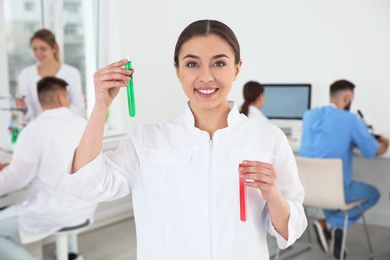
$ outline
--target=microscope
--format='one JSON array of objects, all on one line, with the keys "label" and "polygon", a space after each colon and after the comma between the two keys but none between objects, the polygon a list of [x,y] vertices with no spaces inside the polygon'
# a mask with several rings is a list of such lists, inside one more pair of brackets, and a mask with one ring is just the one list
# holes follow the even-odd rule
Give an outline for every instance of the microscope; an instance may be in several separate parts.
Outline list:
[{"label": "microscope", "polygon": [[368,124],[364,118],[363,114],[358,108],[357,113],[359,116],[361,120],[362,120],[369,130],[371,134],[372,135],[376,138],[375,139],[379,140],[380,139],[380,135],[374,133],[374,129],[372,125]]}]

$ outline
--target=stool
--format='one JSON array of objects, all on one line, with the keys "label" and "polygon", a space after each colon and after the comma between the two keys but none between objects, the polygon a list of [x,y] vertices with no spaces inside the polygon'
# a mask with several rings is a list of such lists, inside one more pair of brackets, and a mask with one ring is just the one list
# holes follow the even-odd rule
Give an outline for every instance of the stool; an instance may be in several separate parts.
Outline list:
[{"label": "stool", "polygon": [[[77,235],[86,228],[90,224],[90,220],[88,219],[83,223],[77,226],[65,227],[60,230],[55,234],[56,238],[56,259],[59,260],[68,260],[68,250],[68,246],[69,242],[71,242],[73,245],[75,253],[78,253],[78,248]],[[73,241],[68,240],[68,236],[71,236]]]}]

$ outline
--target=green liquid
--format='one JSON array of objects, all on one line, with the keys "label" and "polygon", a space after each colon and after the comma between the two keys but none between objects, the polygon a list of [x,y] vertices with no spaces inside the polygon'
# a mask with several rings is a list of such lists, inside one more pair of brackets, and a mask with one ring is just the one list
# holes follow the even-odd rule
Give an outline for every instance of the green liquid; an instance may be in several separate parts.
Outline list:
[{"label": "green liquid", "polygon": [[[127,90],[128,105],[129,115],[133,118],[136,114],[135,97],[134,94],[134,89],[133,76],[131,75],[128,83]],[[132,68],[132,63],[130,60],[125,66],[126,69],[131,70]]]}]

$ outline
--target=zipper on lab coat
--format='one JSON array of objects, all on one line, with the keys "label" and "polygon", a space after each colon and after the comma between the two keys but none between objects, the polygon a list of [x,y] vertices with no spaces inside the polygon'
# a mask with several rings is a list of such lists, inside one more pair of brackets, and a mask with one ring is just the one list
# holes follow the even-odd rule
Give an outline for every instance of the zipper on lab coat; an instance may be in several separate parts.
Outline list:
[{"label": "zipper on lab coat", "polygon": [[209,167],[208,171],[209,183],[208,191],[209,190],[209,236],[209,246],[210,252],[209,259],[212,260],[213,258],[213,242],[212,223],[212,170],[213,144],[213,140],[209,140]]}]

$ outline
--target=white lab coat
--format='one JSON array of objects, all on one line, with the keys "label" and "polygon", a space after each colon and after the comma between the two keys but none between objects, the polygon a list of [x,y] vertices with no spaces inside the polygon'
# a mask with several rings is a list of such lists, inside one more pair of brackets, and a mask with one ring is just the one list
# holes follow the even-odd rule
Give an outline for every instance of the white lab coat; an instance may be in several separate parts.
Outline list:
[{"label": "white lab coat", "polygon": [[0,196],[24,187],[31,183],[38,193],[29,197],[20,204],[16,205],[13,210],[0,211],[0,220],[14,215],[19,215],[19,232],[22,243],[30,243],[46,237],[67,226],[73,226],[83,223],[88,219],[93,220],[93,215],[97,204],[78,200],[71,196],[63,186],[67,167],[79,142],[86,125],[86,120],[80,116],[74,114],[66,107],[44,111],[21,131],[15,146],[11,163],[0,172]]},{"label": "white lab coat", "polygon": [[263,114],[261,110],[254,106],[249,106],[248,109],[248,118],[258,119],[264,122],[269,122],[269,119]]},{"label": "white lab coat", "polygon": [[[249,119],[240,113],[233,102],[229,102],[231,110],[228,116],[228,127],[215,132],[213,140],[209,140],[209,134],[194,127],[194,118],[188,106],[183,115],[176,120],[155,124],[139,126],[124,140],[116,151],[110,151],[100,155],[73,175],[68,175],[69,187],[72,193],[77,197],[97,202],[118,199],[132,192],[133,203],[137,233],[137,260],[159,259],[170,260],[197,260],[202,259],[225,260],[235,260],[239,259],[252,260],[269,259],[266,237],[268,232],[276,237],[279,247],[284,248],[292,244],[305,230],[307,222],[302,205],[304,195],[304,191],[298,177],[296,163],[291,149],[285,136],[276,126]],[[266,203],[258,189],[248,188],[248,218],[246,222],[240,221],[238,164],[245,160],[257,160],[274,164],[278,175],[277,185],[287,200],[291,210],[288,228],[289,237],[287,241],[275,230],[271,222]]]},{"label": "white lab coat", "polygon": [[[37,90],[37,82],[42,78],[38,72],[38,65],[34,64],[23,69],[20,74],[18,80],[18,96],[25,96],[25,99],[28,109],[26,116],[27,119],[35,119],[42,111],[42,109],[39,102]],[[85,115],[85,100],[82,91],[82,84],[81,77],[80,73],[77,68],[63,63],[60,68],[58,72],[55,76],[64,80],[68,83],[67,87],[69,92],[70,104],[70,109],[75,113],[81,115]]]}]

